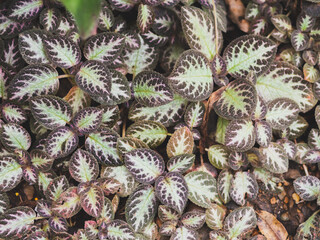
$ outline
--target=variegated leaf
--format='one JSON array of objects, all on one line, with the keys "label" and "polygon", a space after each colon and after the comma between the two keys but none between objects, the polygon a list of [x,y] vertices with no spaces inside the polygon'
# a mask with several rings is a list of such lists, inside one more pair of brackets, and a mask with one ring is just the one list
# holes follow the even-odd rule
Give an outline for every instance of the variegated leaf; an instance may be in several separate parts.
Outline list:
[{"label": "variegated leaf", "polygon": [[117,152],[116,144],[117,144],[118,135],[107,128],[101,128],[96,132],[90,133],[87,138],[85,142],[85,146],[86,150],[93,154],[99,162],[108,165],[115,166],[123,164]]},{"label": "variegated leaf", "polygon": [[125,211],[126,216],[126,220],[132,227],[136,232],[142,229],[149,223],[153,220],[156,214],[157,206],[157,199],[155,193],[155,189],[150,185],[140,185],[130,196],[126,202]]},{"label": "variegated leaf", "polygon": [[55,31],[58,27],[60,23],[60,19],[61,13],[57,8],[46,8],[42,10],[40,14],[39,21],[40,23],[46,31],[50,32]]},{"label": "variegated leaf", "polygon": [[105,195],[107,196],[111,194],[115,194],[119,190],[121,186],[120,182],[114,179],[110,178],[99,178],[94,184],[95,186],[99,186],[104,192]]},{"label": "variegated leaf", "polygon": [[69,171],[71,175],[76,181],[81,182],[88,182],[97,178],[99,173],[99,166],[97,161],[93,155],[86,151],[81,149],[78,149],[78,150],[74,152],[70,160],[69,165]]},{"label": "variegated leaf", "polygon": [[54,161],[54,158],[52,158],[45,152],[41,150],[35,149],[33,149],[30,153],[31,161],[32,165],[39,171],[46,172],[50,170],[52,165]]},{"label": "variegated leaf", "polygon": [[284,190],[282,186],[279,184],[281,181],[281,179],[277,177],[276,176],[276,175],[262,168],[254,168],[253,174],[256,179],[257,180],[261,181],[262,184],[259,184],[259,186],[262,186],[262,191],[269,191],[275,193],[281,192]]},{"label": "variegated leaf", "polygon": [[284,173],[288,171],[288,167],[289,163],[288,157],[285,151],[282,146],[276,143],[272,142],[267,146],[269,147],[261,148],[259,150],[261,155],[261,159],[263,167],[270,171],[274,173]]},{"label": "variegated leaf", "polygon": [[3,215],[6,210],[9,209],[10,205],[10,201],[6,193],[0,193],[0,216]]},{"label": "variegated leaf", "polygon": [[191,168],[191,167],[194,163],[195,159],[195,155],[193,154],[180,154],[182,155],[178,155],[171,158],[167,161],[167,168],[169,172],[178,172],[182,174],[186,172],[187,170]]},{"label": "variegated leaf", "polygon": [[191,129],[195,127],[199,127],[202,123],[203,118],[205,111],[205,107],[203,103],[201,102],[195,102],[189,104],[184,115],[184,120],[185,122]]},{"label": "variegated leaf", "polygon": [[251,173],[239,171],[234,175],[234,177],[231,182],[230,196],[236,203],[242,206],[244,206],[246,202],[246,197],[253,200],[257,197],[259,188],[256,179]]},{"label": "variegated leaf", "polygon": [[218,177],[217,184],[218,191],[220,199],[226,204],[227,203],[231,200],[230,194],[233,175],[229,170],[225,169],[221,171]]},{"label": "variegated leaf", "polygon": [[98,186],[87,186],[80,194],[80,199],[81,205],[83,209],[87,214],[96,218],[98,218],[100,215],[102,211],[104,205],[104,201],[105,197],[104,198],[104,193],[100,187]]},{"label": "variegated leaf", "polygon": [[313,176],[304,176],[297,178],[293,183],[293,185],[295,190],[300,196],[303,200],[308,201],[312,201],[316,199],[320,196],[320,181],[317,177]]},{"label": "variegated leaf", "polygon": [[121,73],[115,70],[111,69],[110,68],[111,78],[111,87],[110,94],[108,95],[103,95],[101,101],[100,99],[96,99],[96,101],[100,102],[101,104],[114,105],[124,103],[131,99],[131,92],[127,78]]},{"label": "variegated leaf", "polygon": [[241,119],[243,120],[232,120],[228,125],[226,129],[225,145],[230,149],[236,151],[240,152],[244,152],[250,149],[254,146],[255,140],[255,131],[254,126],[251,120],[247,120]]},{"label": "variegated leaf", "polygon": [[27,120],[27,116],[25,111],[18,105],[10,103],[7,102],[2,105],[1,114],[2,112],[2,118],[7,122],[12,123],[21,124]]},{"label": "variegated leaf", "polygon": [[123,156],[122,157],[127,153],[133,150],[140,148],[148,148],[148,145],[143,142],[140,140],[136,138],[132,137],[125,137],[121,138],[118,138],[117,143],[117,148],[119,155]]},{"label": "variegated leaf", "polygon": [[135,179],[132,175],[124,165],[116,167],[106,167],[104,173],[103,171],[102,177],[106,177],[111,178],[117,181],[121,184],[120,189],[118,194],[122,197],[126,197],[131,194],[138,184],[137,183]]},{"label": "variegated leaf", "polygon": [[101,61],[106,64],[109,64],[119,56],[124,46],[124,37],[121,35],[117,33],[101,33],[96,35],[95,35],[88,39],[85,44],[84,47],[83,52],[86,59],[90,60],[94,60]]},{"label": "variegated leaf", "polygon": [[0,133],[0,140],[4,147],[10,151],[15,151],[13,150],[19,149],[28,150],[31,145],[31,137],[27,130],[21,126],[13,123],[3,124]]},{"label": "variegated leaf", "polygon": [[7,98],[7,90],[9,82],[11,79],[10,73],[8,72],[4,66],[0,66],[0,98],[4,99]]},{"label": "variegated leaf", "polygon": [[204,225],[205,221],[205,213],[201,211],[190,211],[185,213],[181,216],[180,221],[182,222],[183,226],[189,229],[193,230],[197,230],[201,228]]},{"label": "variegated leaf", "polygon": [[[184,6],[181,10],[181,18],[182,28],[187,41],[190,47],[201,52],[211,61],[219,51],[221,47],[222,43],[222,38],[220,30],[215,31],[215,26],[212,20],[205,12],[198,8],[194,7],[190,7]],[[216,38],[218,38],[219,45],[217,50],[216,48]],[[215,34],[218,33],[218,36]]]},{"label": "variegated leaf", "polygon": [[29,99],[34,96],[51,94],[55,94],[58,90],[59,86],[58,72],[53,67],[46,65],[29,65],[21,70],[15,76],[10,83],[8,90],[8,96],[10,100],[19,101],[24,101]]},{"label": "variegated leaf", "polygon": [[213,176],[208,173],[201,171],[196,171],[188,173],[185,177],[185,180],[188,187],[188,199],[195,204],[199,206],[204,208],[208,208],[211,206],[211,202],[216,202],[220,203],[220,200],[218,194],[217,188],[217,184],[215,178],[213,178]]},{"label": "variegated leaf", "polygon": [[319,129],[312,128],[309,133],[308,138],[308,145],[312,148],[317,149],[315,150],[320,150],[320,133]]},{"label": "variegated leaf", "polygon": [[69,103],[72,109],[73,114],[75,114],[82,109],[90,106],[91,100],[90,96],[80,88],[77,86],[73,86],[69,91],[68,93],[63,99]]},{"label": "variegated leaf", "polygon": [[292,140],[295,139],[296,139],[303,135],[309,125],[308,123],[302,116],[298,115],[298,118],[292,122],[290,126],[288,126],[288,128],[284,130],[282,130],[281,135],[284,137],[286,137]]},{"label": "variegated leaf", "polygon": [[45,48],[46,54],[52,64],[57,66],[61,68],[69,68],[76,65],[80,63],[81,57],[81,51],[78,45],[71,40],[67,38],[60,36],[46,36],[43,41]]},{"label": "variegated leaf", "polygon": [[296,149],[296,153],[293,160],[300,164],[305,164],[304,160],[303,162],[305,156],[306,156],[307,153],[311,150],[309,146],[305,143],[302,142],[300,143],[295,144]]},{"label": "variegated leaf", "polygon": [[16,187],[20,182],[23,174],[21,165],[17,162],[18,158],[17,156],[13,155],[5,155],[0,158],[0,191],[2,192],[6,192]]},{"label": "variegated leaf", "polygon": [[236,119],[242,119],[247,118],[251,115],[255,108],[256,104],[257,95],[253,85],[245,80],[235,80],[227,85],[223,90],[217,101],[214,102],[213,107],[216,113],[220,116],[224,118],[229,120]]},{"label": "variegated leaf", "polygon": [[165,164],[162,156],[155,151],[147,148],[139,148],[129,152],[124,155],[124,161],[127,168],[139,183],[153,183],[156,179],[158,177],[163,174],[165,168]]},{"label": "variegated leaf", "polygon": [[136,33],[136,31],[129,30],[122,33],[125,37],[125,48],[138,49],[140,46],[140,39],[138,33]]},{"label": "variegated leaf", "polygon": [[297,29],[304,32],[308,32],[312,29],[316,22],[316,18],[312,17],[312,16],[307,14],[306,11],[302,11],[300,15],[298,16],[296,25]]},{"label": "variegated leaf", "polygon": [[223,145],[213,145],[209,147],[208,152],[208,157],[211,164],[215,167],[219,169],[223,169],[228,167],[228,158],[230,153],[228,149],[228,148]]},{"label": "variegated leaf", "polygon": [[48,224],[50,228],[51,229],[55,232],[67,232],[68,228],[68,224],[65,218],[56,216],[53,216],[48,219]]},{"label": "variegated leaf", "polygon": [[107,239],[114,240],[135,240],[134,232],[130,226],[124,221],[122,220],[117,219],[112,221],[106,225],[106,233]]},{"label": "variegated leaf", "polygon": [[170,240],[179,240],[183,239],[190,240],[195,240],[199,239],[199,235],[198,232],[195,231],[187,228],[187,227],[182,226],[178,228],[177,228],[175,232],[171,235]]},{"label": "variegated leaf", "polygon": [[157,122],[147,121],[140,121],[131,125],[127,130],[126,134],[127,136],[136,138],[142,141],[148,145],[149,147],[154,148],[158,147],[166,138],[167,136],[167,129],[161,124]]},{"label": "variegated leaf", "polygon": [[[61,20],[60,21],[59,25],[55,32],[56,32],[58,36],[66,36],[69,32],[70,31],[76,28],[75,23],[76,22],[72,21],[69,17],[63,15],[62,13],[59,20]],[[68,13],[67,11],[66,14]]]},{"label": "variegated leaf", "polygon": [[215,138],[216,142],[221,144],[225,144],[225,134],[226,128],[230,121],[223,118],[219,116],[218,117],[218,121],[217,119]]},{"label": "variegated leaf", "polygon": [[135,77],[132,83],[132,90],[133,88],[135,98],[137,102],[148,107],[153,107],[166,104],[173,100],[173,92],[167,83],[167,79],[164,76],[157,72],[151,71],[142,71]]},{"label": "variegated leaf", "polygon": [[306,49],[308,47],[309,37],[306,33],[301,32],[298,30],[296,30],[292,32],[291,37],[291,43],[295,50],[296,51],[302,51]]},{"label": "variegated leaf", "polygon": [[6,38],[15,37],[18,33],[30,28],[31,21],[19,22],[15,21],[8,18],[7,15],[7,7],[2,7],[0,11],[0,17],[1,21],[0,28],[0,33],[1,37]]},{"label": "variegated leaf", "polygon": [[33,19],[37,17],[43,7],[43,0],[19,0],[11,3],[9,8],[8,17],[16,21],[25,21]]},{"label": "variegated leaf", "polygon": [[139,4],[137,20],[137,26],[141,33],[144,33],[148,31],[151,27],[153,23],[154,19],[154,12],[152,6],[145,4]]},{"label": "variegated leaf", "polygon": [[250,25],[250,29],[249,33],[255,35],[265,35],[268,29],[268,21],[263,17],[258,17],[252,21]]},{"label": "variegated leaf", "polygon": [[114,106],[100,106],[103,111],[102,118],[101,126],[106,127],[112,128],[117,122],[120,118],[120,111],[118,106],[116,105]]},{"label": "variegated leaf", "polygon": [[176,43],[177,44],[173,44],[166,47],[161,57],[160,62],[161,67],[165,70],[166,73],[168,73],[172,71],[176,62],[181,54],[186,50],[181,45]]},{"label": "variegated leaf", "polygon": [[287,16],[283,14],[279,14],[272,16],[271,21],[276,28],[277,29],[281,32],[285,32],[284,33],[292,31],[293,27],[292,27],[290,18]]},{"label": "variegated leaf", "polygon": [[257,219],[256,214],[252,207],[240,207],[231,212],[226,218],[224,224],[224,229],[227,231],[229,239],[235,239],[240,238],[250,231],[251,230],[255,228],[257,223]]},{"label": "variegated leaf", "polygon": [[228,163],[231,169],[235,170],[236,171],[240,169],[243,166],[248,164],[248,161],[245,153],[239,152],[231,152],[228,158]]},{"label": "variegated leaf", "polygon": [[182,97],[177,94],[174,94],[174,100],[164,105],[156,107],[146,107],[142,105],[137,103],[133,103],[130,108],[129,113],[129,119],[133,121],[138,121],[145,120],[156,121],[162,124],[167,127],[171,126],[179,122],[183,116],[188,101]]},{"label": "variegated leaf", "polygon": [[264,121],[257,121],[255,122],[255,126],[256,142],[262,147],[267,147],[271,141],[272,137],[272,130],[271,126],[268,122]]},{"label": "variegated leaf", "polygon": [[20,53],[19,49],[18,38],[13,38],[4,41],[4,45],[3,52],[0,56],[1,61],[5,64],[7,64],[7,67],[10,72],[15,73],[25,66],[25,63]]},{"label": "variegated leaf", "polygon": [[224,52],[223,56],[227,65],[227,72],[234,77],[240,77],[244,78],[248,75],[250,71],[254,71],[258,77],[260,75],[266,70],[267,70],[275,58],[277,47],[272,41],[267,38],[261,36],[253,35],[247,35],[238,38],[232,41],[226,48]]},{"label": "variegated leaf", "polygon": [[320,151],[318,150],[310,150],[303,156],[302,160],[302,164],[303,163],[311,164],[318,163],[320,162]]},{"label": "variegated leaf", "polygon": [[179,213],[173,209],[165,205],[159,205],[158,210],[158,216],[162,222],[175,221],[177,221],[180,217]]},{"label": "variegated leaf", "polygon": [[52,209],[53,213],[57,215],[65,218],[69,218],[77,214],[81,209],[80,201],[80,197],[77,193],[77,187],[71,187],[62,193],[57,201],[53,203]]},{"label": "variegated leaf", "polygon": [[103,111],[102,109],[93,107],[89,107],[79,111],[74,117],[73,119],[73,123],[79,133],[84,134],[88,134],[94,131],[100,127],[102,121]]},{"label": "variegated leaf", "polygon": [[3,238],[9,239],[16,236],[16,235],[20,235],[24,234],[33,223],[36,218],[36,214],[32,208],[25,206],[19,206],[21,207],[17,207],[10,209],[4,213],[5,214],[0,217],[0,237]]},{"label": "variegated leaf", "polygon": [[52,214],[51,207],[51,203],[49,201],[42,199],[41,199],[37,201],[37,206],[36,204],[35,210],[39,216],[44,217],[50,217]]},{"label": "variegated leaf", "polygon": [[19,49],[22,56],[25,61],[29,64],[48,64],[50,63],[45,53],[43,41],[45,34],[43,31],[39,30],[28,30],[30,31],[25,31],[19,35]]},{"label": "variegated leaf", "polygon": [[49,95],[45,96],[40,96],[30,99],[30,107],[33,117],[42,125],[47,128],[52,130],[66,125],[68,123],[69,123],[72,117],[72,109],[70,105],[64,100],[56,96]]},{"label": "variegated leaf", "polygon": [[[286,153],[289,159],[289,160],[293,160],[295,156],[297,151],[296,146],[293,142],[285,138],[281,139],[280,139],[275,142],[282,146]],[[311,129],[310,133],[312,131]]]},{"label": "variegated leaf", "polygon": [[299,110],[299,106],[292,100],[288,98],[278,98],[273,100],[268,103],[268,111],[266,115],[266,121],[271,125],[273,129],[283,129],[289,126],[298,116]]},{"label": "variegated leaf", "polygon": [[182,127],[175,131],[169,140],[167,146],[167,154],[169,158],[183,154],[190,154],[193,152],[194,142],[193,136],[191,131],[190,131],[188,127]]},{"label": "variegated leaf", "polygon": [[109,95],[111,90],[111,75],[109,70],[103,63],[98,61],[90,60],[82,64],[80,68],[75,77],[75,80],[78,86],[85,92],[91,95],[99,95],[97,96]]},{"label": "variegated leaf", "polygon": [[131,0],[127,1],[123,0],[110,0],[109,2],[112,7],[118,11],[123,12],[127,12],[131,10],[135,5],[137,2],[137,0]]},{"label": "variegated leaf", "polygon": [[63,175],[58,177],[57,177],[52,180],[45,191],[46,192],[44,192],[47,199],[47,200],[52,201],[57,201],[63,192],[67,190],[69,187],[69,183],[65,175]]},{"label": "variegated leaf", "polygon": [[164,236],[168,236],[168,237],[172,235],[175,231],[177,226],[177,221],[173,220],[174,221],[167,221],[163,222],[163,223],[160,228],[159,231],[160,235]]},{"label": "variegated leaf", "polygon": [[26,165],[23,169],[23,179],[27,182],[32,185],[37,183],[38,173],[38,172],[37,168],[31,165],[27,166]]},{"label": "variegated leaf", "polygon": [[165,46],[168,41],[169,41],[169,37],[165,36],[158,35],[153,32],[151,30],[145,33],[141,34],[141,36],[144,40],[145,42],[151,46],[157,47],[161,47]]},{"label": "variegated leaf", "polygon": [[109,7],[105,5],[101,7],[101,10],[99,14],[98,23],[98,28],[102,31],[110,31],[112,26],[113,26],[115,20],[114,15],[111,9],[109,9]]},{"label": "variegated leaf", "polygon": [[300,239],[313,239],[315,240],[320,233],[320,210],[319,210],[315,212],[306,220],[306,221],[299,225],[298,229],[296,230],[296,234],[294,238],[295,239],[299,240]]},{"label": "variegated leaf", "polygon": [[303,51],[302,57],[307,64],[312,66],[316,65],[317,61],[318,61],[317,57],[317,52],[313,50],[305,50],[307,51]]},{"label": "variegated leaf", "polygon": [[210,229],[217,230],[222,229],[223,227],[223,223],[226,213],[226,208],[217,204],[211,204],[211,206],[205,210],[205,219],[206,223]]},{"label": "variegated leaf", "polygon": [[155,184],[156,194],[161,203],[176,210],[177,211],[181,214],[183,211],[186,205],[188,198],[188,189],[187,184],[184,178],[181,174],[175,172],[171,172],[163,176],[158,177]]},{"label": "variegated leaf", "polygon": [[[304,80],[308,81],[309,82],[313,83],[317,82],[320,78],[320,73],[318,69],[313,66],[306,63],[303,66]],[[312,88],[315,89],[315,88],[316,87]],[[314,92],[316,92],[315,90]]]},{"label": "variegated leaf", "polygon": [[209,63],[207,58],[201,53],[195,50],[187,50],[180,55],[171,74],[168,78],[170,86],[172,87],[174,91],[183,97],[191,101],[198,101],[203,100],[209,97],[212,92],[213,88],[213,84],[212,71]]},{"label": "variegated leaf", "polygon": [[48,136],[45,145],[46,152],[52,157],[55,158],[61,158],[67,156],[77,148],[79,140],[78,135],[74,132],[68,127],[59,127],[52,131]]},{"label": "variegated leaf", "polygon": [[153,70],[155,67],[157,63],[159,56],[159,50],[156,48],[148,45],[139,34],[140,43],[141,43],[139,48],[137,49],[124,49],[124,53],[123,56],[124,62],[127,67],[128,73],[133,74],[133,76],[135,76],[140,72],[144,70]]},{"label": "variegated leaf", "polygon": [[[102,222],[103,223],[108,223],[114,219],[114,213],[111,200],[109,198],[105,197],[104,200],[104,204],[102,208],[101,213],[98,219],[97,220],[98,223]],[[99,232],[98,230],[97,232]]]},{"label": "variegated leaf", "polygon": [[50,183],[56,176],[57,175],[52,172],[53,171],[49,172],[43,172],[39,171],[38,174],[38,182],[39,190],[43,192],[45,191]]}]

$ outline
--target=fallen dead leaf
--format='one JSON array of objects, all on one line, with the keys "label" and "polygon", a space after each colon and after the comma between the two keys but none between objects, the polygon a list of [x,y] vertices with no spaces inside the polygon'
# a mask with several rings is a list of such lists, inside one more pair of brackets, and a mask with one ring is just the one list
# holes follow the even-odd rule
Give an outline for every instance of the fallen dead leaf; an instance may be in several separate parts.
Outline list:
[{"label": "fallen dead leaf", "polygon": [[226,0],[226,2],[229,7],[229,16],[232,21],[233,22],[238,25],[240,29],[244,32],[248,32],[249,30],[249,23],[245,18],[244,20],[245,12],[245,7],[241,0]]},{"label": "fallen dead leaf", "polygon": [[277,219],[274,215],[266,211],[260,210],[262,211],[256,211],[258,218],[257,224],[260,231],[266,238],[268,240],[286,240],[288,237],[288,233],[284,226]]}]

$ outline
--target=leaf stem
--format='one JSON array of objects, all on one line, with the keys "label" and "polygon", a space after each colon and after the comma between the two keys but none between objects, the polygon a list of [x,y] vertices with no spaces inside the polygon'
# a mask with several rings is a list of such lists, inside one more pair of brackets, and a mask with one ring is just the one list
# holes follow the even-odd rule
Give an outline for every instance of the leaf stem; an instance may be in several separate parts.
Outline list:
[{"label": "leaf stem", "polygon": [[216,9],[215,0],[212,0],[214,20],[215,32],[215,36],[216,34],[215,39],[216,55],[218,54],[218,45],[219,47],[218,38],[218,28],[217,19],[216,15],[217,15]]},{"label": "leaf stem", "polygon": [[167,136],[172,136],[172,133],[167,133]]},{"label": "leaf stem", "polygon": [[306,165],[304,163],[303,165],[304,171],[307,177],[308,175],[309,177],[308,169]]},{"label": "leaf stem", "polygon": [[74,78],[75,76],[76,75],[68,74],[63,74],[65,75],[60,75],[59,74],[58,79],[65,78]]},{"label": "leaf stem", "polygon": [[122,130],[122,137],[125,137],[126,129],[126,121],[123,121]]}]

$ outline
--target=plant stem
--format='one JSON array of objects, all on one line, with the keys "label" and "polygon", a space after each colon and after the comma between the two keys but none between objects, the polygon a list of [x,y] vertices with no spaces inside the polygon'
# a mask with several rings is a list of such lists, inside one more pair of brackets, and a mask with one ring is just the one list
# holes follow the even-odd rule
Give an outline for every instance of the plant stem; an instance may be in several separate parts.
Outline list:
[{"label": "plant stem", "polygon": [[308,169],[306,165],[304,163],[303,166],[306,176],[309,176]]}]

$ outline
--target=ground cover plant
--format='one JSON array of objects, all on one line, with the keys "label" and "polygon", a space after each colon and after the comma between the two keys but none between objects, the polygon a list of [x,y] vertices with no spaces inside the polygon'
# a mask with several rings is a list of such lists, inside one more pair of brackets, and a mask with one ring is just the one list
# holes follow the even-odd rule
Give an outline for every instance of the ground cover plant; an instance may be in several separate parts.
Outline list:
[{"label": "ground cover plant", "polygon": [[0,96],[1,100],[0,141],[0,239],[108,239],[112,240],[155,239],[181,240],[214,239],[222,240],[245,239],[251,240],[320,239],[320,105],[320,0],[251,0],[141,0],[8,0],[0,2]]}]

